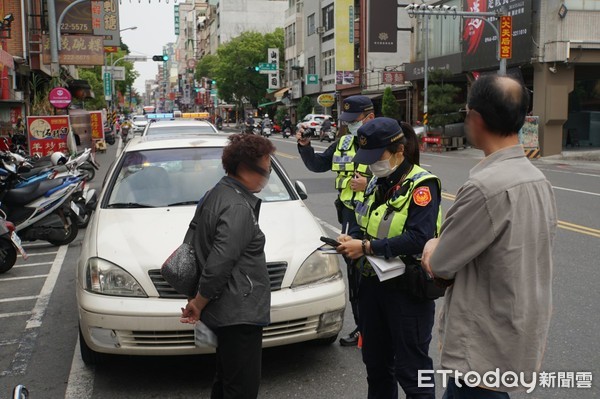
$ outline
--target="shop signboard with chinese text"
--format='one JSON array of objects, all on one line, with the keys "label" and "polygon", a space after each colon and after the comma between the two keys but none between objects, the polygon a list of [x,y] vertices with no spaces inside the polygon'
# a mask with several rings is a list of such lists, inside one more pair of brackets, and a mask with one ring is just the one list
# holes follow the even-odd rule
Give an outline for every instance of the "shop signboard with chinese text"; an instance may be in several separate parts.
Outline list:
[{"label": "shop signboard with chinese text", "polygon": [[[61,33],[78,34],[93,34],[91,8],[89,2],[82,2],[82,3],[75,5],[65,13],[60,27]],[[60,16],[67,6],[74,2],[72,0],[55,0],[56,18],[56,24]]]},{"label": "shop signboard with chinese text", "polygon": [[[464,0],[464,11],[475,12],[492,12],[499,11],[502,7],[506,7],[508,16],[512,17],[511,30],[511,40],[512,48],[508,65],[514,65],[530,62],[532,54],[532,43],[531,39],[532,29],[532,0]],[[498,40],[502,40],[501,28],[497,17],[488,17],[489,21],[499,28],[500,39],[489,24],[478,18],[463,18],[463,47],[462,52],[464,71],[498,68],[499,64],[498,55]]]},{"label": "shop signboard with chinese text", "polygon": [[500,58],[508,59],[512,58],[512,31],[513,33],[512,24],[512,16],[502,16],[500,19]]},{"label": "shop signboard with chinese text", "polygon": [[92,22],[94,35],[100,36],[104,36],[104,46],[120,46],[119,21],[119,0],[93,0],[91,6]]},{"label": "shop signboard with chinese text", "polygon": [[[59,53],[59,63],[62,65],[104,65],[103,38],[98,36],[82,35],[65,35],[61,37],[61,43],[62,49]],[[43,50],[42,54],[44,63],[49,64],[51,59],[50,52],[50,41],[48,36],[43,35]]]},{"label": "shop signboard with chinese text", "polygon": [[68,153],[67,140],[68,133],[70,129],[70,121],[69,116],[64,115],[62,116],[31,116],[27,117],[27,122],[29,146],[30,155],[46,156],[58,151]]},{"label": "shop signboard with chinese text", "polygon": [[90,111],[90,120],[91,132],[92,140],[104,140],[104,135],[103,120],[102,111]]}]

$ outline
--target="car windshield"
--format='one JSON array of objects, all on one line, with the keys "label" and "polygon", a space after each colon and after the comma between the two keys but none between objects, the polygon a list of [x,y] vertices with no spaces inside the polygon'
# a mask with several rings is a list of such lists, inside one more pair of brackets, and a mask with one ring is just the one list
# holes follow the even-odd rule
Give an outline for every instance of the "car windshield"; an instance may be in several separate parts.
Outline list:
[{"label": "car windshield", "polygon": [[322,123],[324,121],[324,117],[316,117],[314,118],[316,122]]},{"label": "car windshield", "polygon": [[150,126],[147,131],[146,135],[165,135],[188,134],[194,134],[213,133],[217,133],[211,126],[205,125],[193,125],[191,126]]},{"label": "car windshield", "polygon": [[136,116],[138,117],[133,117],[132,121],[135,122],[145,122],[147,121],[146,117],[142,116]]},{"label": "car windshield", "polygon": [[[136,208],[159,207],[186,205],[193,205],[224,176],[224,172],[221,161],[223,147],[175,148],[139,151],[131,151],[124,154],[114,175],[112,184],[107,195],[108,201],[105,207],[110,208]],[[273,171],[267,185],[257,196],[266,202],[287,201],[292,199],[289,189],[281,178],[281,172],[273,162]]]}]

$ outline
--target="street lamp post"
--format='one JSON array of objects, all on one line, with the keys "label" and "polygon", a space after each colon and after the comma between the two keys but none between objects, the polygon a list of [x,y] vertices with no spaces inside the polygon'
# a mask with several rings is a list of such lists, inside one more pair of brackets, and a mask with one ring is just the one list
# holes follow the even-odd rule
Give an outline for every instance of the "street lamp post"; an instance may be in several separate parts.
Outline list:
[{"label": "street lamp post", "polygon": [[[119,58],[111,63],[110,71],[111,87],[111,107],[114,111],[116,109],[115,104],[116,101],[114,100],[115,96],[115,79],[113,78],[114,74],[114,68],[117,62],[124,60],[135,62],[138,61],[143,62],[147,60],[147,56],[126,55]],[[112,53],[111,56],[112,58]]]},{"label": "street lamp post", "polygon": [[[110,69],[108,69],[107,60],[106,56],[105,58],[104,56],[104,71],[110,71],[110,82],[109,82],[111,89],[110,101],[111,103],[111,108],[114,109],[113,99],[114,87],[113,72],[114,72],[112,64]],[[118,31],[121,32],[128,30],[136,30],[138,26],[131,26],[133,27],[129,27],[122,29]],[[112,52],[111,54],[111,65],[112,63]],[[105,83],[107,82],[103,81],[103,85],[107,84]],[[103,73],[103,78],[104,80],[105,76]],[[105,96],[105,100],[107,100],[107,96]],[[117,60],[118,61],[121,59]]]},{"label": "street lamp post", "polygon": [[497,38],[497,57],[499,60],[499,69],[498,74],[502,76],[506,76],[506,66],[507,62],[505,58],[500,58],[500,39],[499,30],[487,17],[495,17],[499,19],[500,16],[508,15],[505,7],[493,12],[480,12],[458,11],[456,6],[439,5],[435,6],[424,4],[409,4],[405,8],[410,18],[417,16],[425,16],[425,32],[426,36],[425,43],[425,57],[424,64],[425,68],[424,75],[424,104],[423,108],[424,116],[427,116],[428,106],[428,95],[427,91],[428,79],[428,56],[429,20],[432,15],[439,17],[442,16],[446,17],[451,16],[456,17],[481,19],[491,27],[495,33]]}]

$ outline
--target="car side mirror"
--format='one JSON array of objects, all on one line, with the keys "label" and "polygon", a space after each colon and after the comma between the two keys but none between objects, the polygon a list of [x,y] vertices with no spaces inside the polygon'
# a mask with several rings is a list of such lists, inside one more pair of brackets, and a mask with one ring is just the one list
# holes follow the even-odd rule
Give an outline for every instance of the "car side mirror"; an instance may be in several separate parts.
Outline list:
[{"label": "car side mirror", "polygon": [[306,187],[303,182],[299,181],[295,181],[295,188],[299,196],[302,200],[306,200],[308,197]]}]

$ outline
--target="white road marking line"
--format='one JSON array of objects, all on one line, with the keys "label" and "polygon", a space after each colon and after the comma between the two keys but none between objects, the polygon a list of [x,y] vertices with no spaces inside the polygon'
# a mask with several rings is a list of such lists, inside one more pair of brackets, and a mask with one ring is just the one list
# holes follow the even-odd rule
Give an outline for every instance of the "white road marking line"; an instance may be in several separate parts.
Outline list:
[{"label": "white road marking line", "polygon": [[29,321],[27,322],[26,329],[40,327],[42,323],[41,320],[44,315],[51,295],[55,285],[68,249],[68,245],[64,245],[59,248],[56,257],[49,272],[48,276],[33,310],[33,314]]},{"label": "white road marking line", "polygon": [[336,234],[339,235],[341,234],[341,230],[338,228],[321,219],[317,217],[314,218],[317,220],[318,224],[319,223],[324,227],[332,231]]},{"label": "white road marking line", "polygon": [[35,243],[28,243],[25,245],[24,246],[25,249],[29,248],[38,247],[54,247],[53,245],[47,242],[39,242]]},{"label": "white road marking line", "polygon": [[433,165],[428,164],[420,163],[420,166],[430,167]]},{"label": "white road marking line", "polygon": [[42,274],[40,275],[24,276],[20,277],[2,278],[0,278],[0,282],[5,281],[10,281],[23,280],[39,278],[44,278],[48,276],[48,274]]},{"label": "white road marking line", "polygon": [[80,342],[78,338],[75,348],[65,395],[65,399],[87,399],[92,397],[94,382],[94,369],[85,365],[82,360],[80,354]]},{"label": "white road marking line", "polygon": [[57,254],[36,302],[25,328],[25,333],[22,338],[20,344],[8,370],[0,373],[0,376],[11,375],[20,375],[24,374],[31,358],[42,323],[42,319],[44,315],[60,272],[68,249],[68,245],[64,245],[59,247]]},{"label": "white road marking line", "polygon": [[57,254],[57,251],[52,251],[54,252],[47,252],[33,253],[29,253],[27,254],[29,257],[34,256],[54,255]]},{"label": "white road marking line", "polygon": [[543,168],[539,168],[540,170],[545,171],[557,173],[568,174],[573,174],[591,177],[600,178],[600,175],[596,174],[569,171],[557,170]]},{"label": "white road marking line", "polygon": [[38,263],[33,263],[27,264],[29,263],[23,264],[21,264],[13,266],[13,268],[33,267],[38,266],[45,266],[50,265],[53,263],[51,262],[42,262]]},{"label": "white road marking line", "polygon": [[19,340],[18,339],[15,339],[11,340],[6,340],[0,341],[0,347],[2,346],[6,346],[18,344],[19,342]]},{"label": "white road marking line", "polygon": [[4,313],[0,313],[0,318],[5,318],[19,316],[30,315],[31,313],[31,311],[23,311],[21,312]]},{"label": "white road marking line", "polygon": [[13,302],[29,300],[34,299],[36,299],[40,296],[23,296],[19,297],[15,297],[5,298],[0,299],[0,303]]},{"label": "white road marking line", "polygon": [[579,193],[596,196],[600,196],[600,193],[597,193],[579,190],[572,189],[561,187],[556,186],[552,186],[554,189],[567,191]]}]

